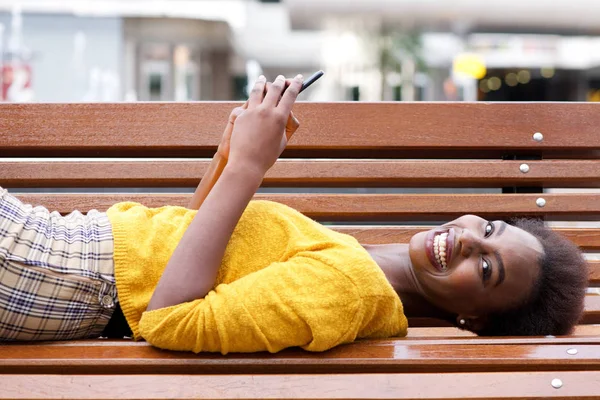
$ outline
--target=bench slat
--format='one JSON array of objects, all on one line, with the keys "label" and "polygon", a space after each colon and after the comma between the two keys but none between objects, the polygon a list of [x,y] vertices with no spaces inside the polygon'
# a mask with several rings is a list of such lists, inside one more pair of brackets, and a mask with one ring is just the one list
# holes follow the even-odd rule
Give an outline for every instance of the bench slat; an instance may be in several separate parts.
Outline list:
[{"label": "bench slat", "polygon": [[589,283],[591,287],[596,287],[600,286],[600,260],[588,260],[588,262],[590,270]]},{"label": "bench slat", "polygon": [[[329,226],[337,231],[354,236],[360,243],[371,244],[405,243],[416,234],[423,231],[431,228],[427,226],[341,226]],[[558,232],[576,244],[582,249],[587,251],[600,250],[600,229],[596,228],[553,228]]]},{"label": "bench slat", "polygon": [[[583,318],[579,323],[582,324],[600,324],[600,295],[594,294],[588,294],[585,298],[585,302]],[[418,327],[452,326],[449,322],[432,318],[420,317],[413,317],[408,319],[409,323],[409,326]]]},{"label": "bench slat", "polygon": [[[452,327],[429,327],[425,328],[411,327],[408,332],[408,338],[413,339],[420,338],[429,339],[452,338],[450,339],[469,337],[474,337],[475,335],[469,332]],[[568,336],[573,338],[575,337],[596,336],[600,337],[600,325],[577,325],[572,335]]]},{"label": "bench slat", "polygon": [[[521,400],[546,398],[551,399],[595,399],[600,391],[600,371],[579,371],[558,373],[549,372],[413,374],[285,375],[200,375],[128,376],[106,375],[97,376],[77,375],[70,376],[58,375],[17,375],[0,377],[0,400],[25,400],[50,399],[73,400],[88,399],[92,400],[153,399],[399,399],[424,399]],[[558,378],[564,385],[558,390],[552,387],[551,381]]]},{"label": "bench slat", "polygon": [[[518,215],[544,216],[551,219],[563,219],[572,220],[597,218],[600,214],[600,194],[431,194],[427,195],[405,194],[271,194],[257,194],[255,199],[276,201],[287,205],[313,218],[320,220],[353,220],[357,221],[380,220],[392,221],[413,220],[446,220],[466,214],[474,214],[489,218],[509,218]],[[12,193],[27,203],[44,206],[62,213],[68,213],[75,209],[84,211],[91,209],[105,210],[114,204],[123,201],[136,201],[151,207],[170,205],[186,206],[191,196],[187,194],[25,194]],[[543,208],[536,206],[536,200],[542,196],[547,202]]]},{"label": "bench slat", "polygon": [[[333,161],[315,160],[311,161],[281,160],[267,174],[262,184],[266,187],[467,187],[471,188],[488,187],[534,186],[545,187],[573,187],[577,188],[600,187],[600,163],[592,160],[556,160],[526,161],[531,170],[525,174],[518,169],[524,161],[502,161],[498,160],[460,161],[395,160],[391,161],[355,160]],[[30,161],[26,162],[4,162],[0,161],[0,186],[16,188],[35,187],[191,187],[196,186],[208,167],[210,161],[131,161],[93,162],[89,161],[67,162]]]},{"label": "bench slat", "polygon": [[[600,105],[591,103],[449,103],[389,103],[299,103],[294,109],[303,126],[290,143],[286,155],[321,156],[328,154],[354,157],[361,154],[371,157],[431,157],[452,158],[454,150],[469,153],[478,148],[480,156],[496,156],[521,150],[528,153],[599,156],[600,144],[597,137],[597,128],[600,124]],[[4,127],[0,151],[15,156],[46,154],[52,156],[86,154],[96,156],[100,150],[105,155],[157,155],[164,157],[183,154],[193,157],[210,156],[221,135],[230,110],[240,103],[198,103],[43,104],[0,104],[0,126]],[[542,132],[545,139],[541,142],[532,141],[532,134]]]},{"label": "bench slat", "polygon": [[579,322],[582,324],[600,324],[600,295],[590,295],[588,294],[585,299],[585,305],[583,320]]},{"label": "bench slat", "polygon": [[[474,213],[483,216],[506,218],[513,217],[516,212],[531,214],[538,214],[541,210],[561,213],[562,218],[569,218],[569,211],[580,214],[587,213],[592,216],[600,214],[600,194],[575,195],[571,194],[544,194],[547,203],[543,210],[534,205],[539,195],[406,195],[326,195],[312,194],[294,195],[282,194],[258,195],[254,198],[277,201],[286,204],[315,219],[326,220],[394,219],[399,220],[411,218],[432,219],[431,210],[435,210],[434,217],[449,219],[467,213]],[[81,210],[98,209],[103,210],[120,201],[137,201],[151,207],[161,206],[167,204],[185,206],[191,195],[97,194],[16,194],[22,201],[36,205],[41,204],[52,210],[56,210],[64,214],[76,209]],[[423,229],[418,227],[343,227],[331,226],[336,230],[353,235],[362,243],[389,243],[394,241],[405,242],[415,233]],[[579,244],[591,250],[597,250],[600,245],[600,237],[597,229],[563,229],[562,232]],[[590,284],[596,287],[600,282],[600,261],[590,261]]]},{"label": "bench slat", "polygon": [[[413,340],[407,339],[358,342],[338,347],[323,353],[311,353],[298,349],[290,349],[274,354],[266,353],[221,355],[217,354],[163,351],[144,343],[132,343],[127,341],[105,343],[101,340],[48,344],[26,344],[4,345],[0,354],[0,374],[48,374],[60,368],[61,373],[76,374],[183,374],[306,373],[349,373],[358,372],[381,373],[418,372],[467,372],[597,370],[600,366],[600,352],[597,338],[533,339],[510,339],[504,338],[482,339],[471,339],[435,340]],[[566,351],[574,347],[578,354],[570,355]]]}]

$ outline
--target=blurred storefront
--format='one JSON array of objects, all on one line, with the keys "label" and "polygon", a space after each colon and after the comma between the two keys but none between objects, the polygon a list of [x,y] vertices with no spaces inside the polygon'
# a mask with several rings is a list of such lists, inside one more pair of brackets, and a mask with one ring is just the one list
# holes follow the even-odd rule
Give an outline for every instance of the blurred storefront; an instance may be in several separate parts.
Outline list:
[{"label": "blurred storefront", "polygon": [[[130,0],[66,0],[62,1],[0,0],[0,77],[3,96],[0,101],[162,101],[229,100],[246,98],[248,81],[263,73],[272,79],[280,73],[291,76],[301,73],[308,74],[321,67],[320,52],[320,32],[292,32],[287,8],[279,2],[251,0],[182,0],[160,1]],[[318,95],[318,90],[313,90],[303,98]]]},{"label": "blurred storefront", "polygon": [[215,100],[228,100],[232,98],[233,92],[230,67],[232,56],[232,35],[227,22],[172,18],[126,18],[123,20],[125,69],[125,100],[162,101],[187,101],[208,99]]},{"label": "blurred storefront", "polygon": [[[600,99],[600,47],[597,17],[600,13],[600,4],[585,0],[527,1],[430,0],[424,1],[402,0],[391,1],[385,0],[282,0],[288,8],[294,30],[323,30],[330,41],[324,44],[324,69],[333,71],[332,98],[371,100],[401,100],[576,101]],[[394,33],[420,36],[420,52],[401,44],[393,48],[398,66],[386,70],[377,59],[383,55],[375,51],[382,40],[388,40]],[[457,57],[473,55],[481,59],[485,68],[485,76],[458,73],[453,68]],[[419,68],[419,64],[425,64],[426,68]]]},{"label": "blurred storefront", "polygon": [[38,101],[59,102],[80,101],[92,97],[98,101],[116,101],[121,99],[120,86],[121,56],[121,20],[117,18],[99,18],[77,17],[70,15],[56,15],[8,13],[0,13],[0,38],[0,66],[2,70],[3,101]]},{"label": "blurred storefront", "polygon": [[272,79],[280,73],[289,76],[324,69],[328,76],[302,95],[302,100],[418,101],[458,100],[477,101],[600,101],[600,29],[595,16],[600,14],[600,5],[583,0],[537,1],[422,0],[180,0],[158,1],[136,0],[0,0],[0,101],[174,101],[243,99],[246,95],[247,85],[261,73]]}]

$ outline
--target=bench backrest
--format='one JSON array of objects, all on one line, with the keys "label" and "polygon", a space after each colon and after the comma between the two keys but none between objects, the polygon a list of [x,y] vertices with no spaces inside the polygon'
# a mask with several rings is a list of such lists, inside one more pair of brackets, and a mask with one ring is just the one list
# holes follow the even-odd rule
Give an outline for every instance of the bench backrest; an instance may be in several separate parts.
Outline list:
[{"label": "bench backrest", "polygon": [[[551,221],[597,221],[600,214],[600,193],[588,193],[582,189],[600,188],[600,104],[582,103],[298,103],[294,110],[302,124],[279,162],[269,172],[257,197],[283,202],[332,227],[355,236],[363,243],[405,242],[427,224],[447,221],[469,212],[486,218],[539,217]],[[149,206],[184,205],[203,174],[218,144],[227,116],[236,103],[141,103],[129,104],[0,104],[0,186],[8,188],[22,200],[66,213],[73,210],[106,209],[117,201],[136,200]],[[558,229],[588,253],[600,251],[600,224],[590,227],[571,226]],[[600,324],[600,297],[589,291],[583,324]],[[590,287],[600,287],[600,260],[590,262]],[[411,325],[436,326],[444,323],[430,319],[413,319]],[[570,193],[557,192],[554,188],[572,188]]]}]

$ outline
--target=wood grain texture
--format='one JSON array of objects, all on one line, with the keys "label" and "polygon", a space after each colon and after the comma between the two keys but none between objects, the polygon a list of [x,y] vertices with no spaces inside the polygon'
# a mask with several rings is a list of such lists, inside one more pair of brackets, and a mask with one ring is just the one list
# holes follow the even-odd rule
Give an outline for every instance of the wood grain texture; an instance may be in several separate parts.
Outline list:
[{"label": "wood grain texture", "polygon": [[600,287],[600,261],[598,260],[588,260],[589,269],[590,269],[589,283],[591,287]]},{"label": "wood grain texture", "polygon": [[[91,400],[154,399],[346,399],[421,399],[520,400],[561,399],[584,400],[596,399],[600,389],[600,371],[579,371],[578,372],[476,373],[432,374],[376,374],[316,375],[179,375],[147,376],[133,375],[129,376],[107,375],[94,376],[80,375],[67,376],[61,375],[17,375],[0,377],[0,400],[16,400],[59,399],[64,400],[87,399]],[[551,381],[558,377],[564,385],[559,389],[552,388]]]},{"label": "wood grain texture", "polygon": [[[518,168],[524,161],[477,160],[463,161],[439,160],[390,160],[386,161],[360,160],[327,161],[323,160],[280,160],[266,175],[262,185],[266,187],[465,187],[469,188],[526,186],[543,187],[600,187],[600,162],[593,160],[558,160],[526,161],[530,168],[529,172],[523,174]],[[20,162],[3,162],[0,158],[0,186],[14,188],[33,187],[195,187],[208,168],[210,161],[104,161],[52,162],[42,161]]]},{"label": "wood grain texture", "polygon": [[[398,194],[257,194],[254,199],[276,201],[287,205],[312,218],[323,221],[364,221],[449,220],[465,214],[475,214],[485,218],[509,218],[520,215],[543,216],[549,219],[574,220],[583,219],[597,219],[600,214],[600,194],[432,194],[426,195]],[[166,205],[185,206],[192,195],[184,194],[27,194],[12,193],[26,203],[43,206],[64,213],[68,213],[74,210],[86,211],[92,209],[106,210],[115,203],[126,201],[135,201],[150,207],[158,207]],[[543,208],[536,206],[536,200],[542,196],[547,202]]]},{"label": "wood grain texture", "polygon": [[[307,154],[333,150],[340,156],[345,152],[359,150],[372,157],[388,157],[395,154],[409,156],[418,154],[443,155],[450,157],[453,150],[467,150],[478,149],[491,150],[497,155],[524,149],[529,153],[551,154],[553,150],[574,154],[579,151],[588,155],[599,156],[600,144],[596,129],[600,124],[600,105],[591,103],[339,103],[298,103],[294,110],[301,123],[301,128],[290,143],[288,154],[295,152]],[[40,104],[0,104],[0,124],[3,128],[3,139],[0,145],[0,152],[18,156],[26,154],[74,155],[79,153],[92,154],[159,154],[163,157],[176,154],[198,155],[213,151],[224,128],[228,113],[240,103],[198,103]],[[543,142],[534,142],[532,136],[536,131],[544,134]]]},{"label": "wood grain texture", "polygon": [[600,295],[587,295],[585,299],[585,308],[583,318],[580,322],[582,324],[600,324]]},{"label": "wood grain texture", "polygon": [[[470,332],[448,327],[435,327],[421,328],[411,327],[408,332],[407,338],[412,339],[420,338],[429,339],[451,339],[469,337],[474,337],[475,335]],[[569,337],[591,336],[594,337],[600,337],[600,325],[577,325],[574,331]]]},{"label": "wood grain texture", "polygon": [[[225,356],[219,354],[163,351],[142,342],[92,340],[61,343],[14,344],[4,345],[0,354],[0,374],[52,374],[58,371],[62,374],[251,374],[333,373],[351,373],[480,372],[527,371],[600,370],[600,338],[566,337],[562,338],[486,338],[422,339],[399,339],[361,342],[340,346],[323,353],[311,353],[295,348],[276,353],[232,354]],[[566,352],[570,349],[577,349],[577,354],[571,355]]]}]

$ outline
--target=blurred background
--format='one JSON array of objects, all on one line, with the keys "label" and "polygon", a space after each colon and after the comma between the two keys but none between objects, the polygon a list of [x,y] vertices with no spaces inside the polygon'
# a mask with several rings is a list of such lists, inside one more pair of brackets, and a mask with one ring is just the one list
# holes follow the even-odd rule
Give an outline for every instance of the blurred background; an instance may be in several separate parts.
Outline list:
[{"label": "blurred background", "polygon": [[263,72],[271,80],[281,73],[289,77],[301,72],[306,76],[319,69],[324,69],[328,77],[302,95],[305,101],[600,101],[600,2],[584,0],[203,0],[0,0],[0,102],[79,102],[237,100],[245,98],[248,84]]}]

